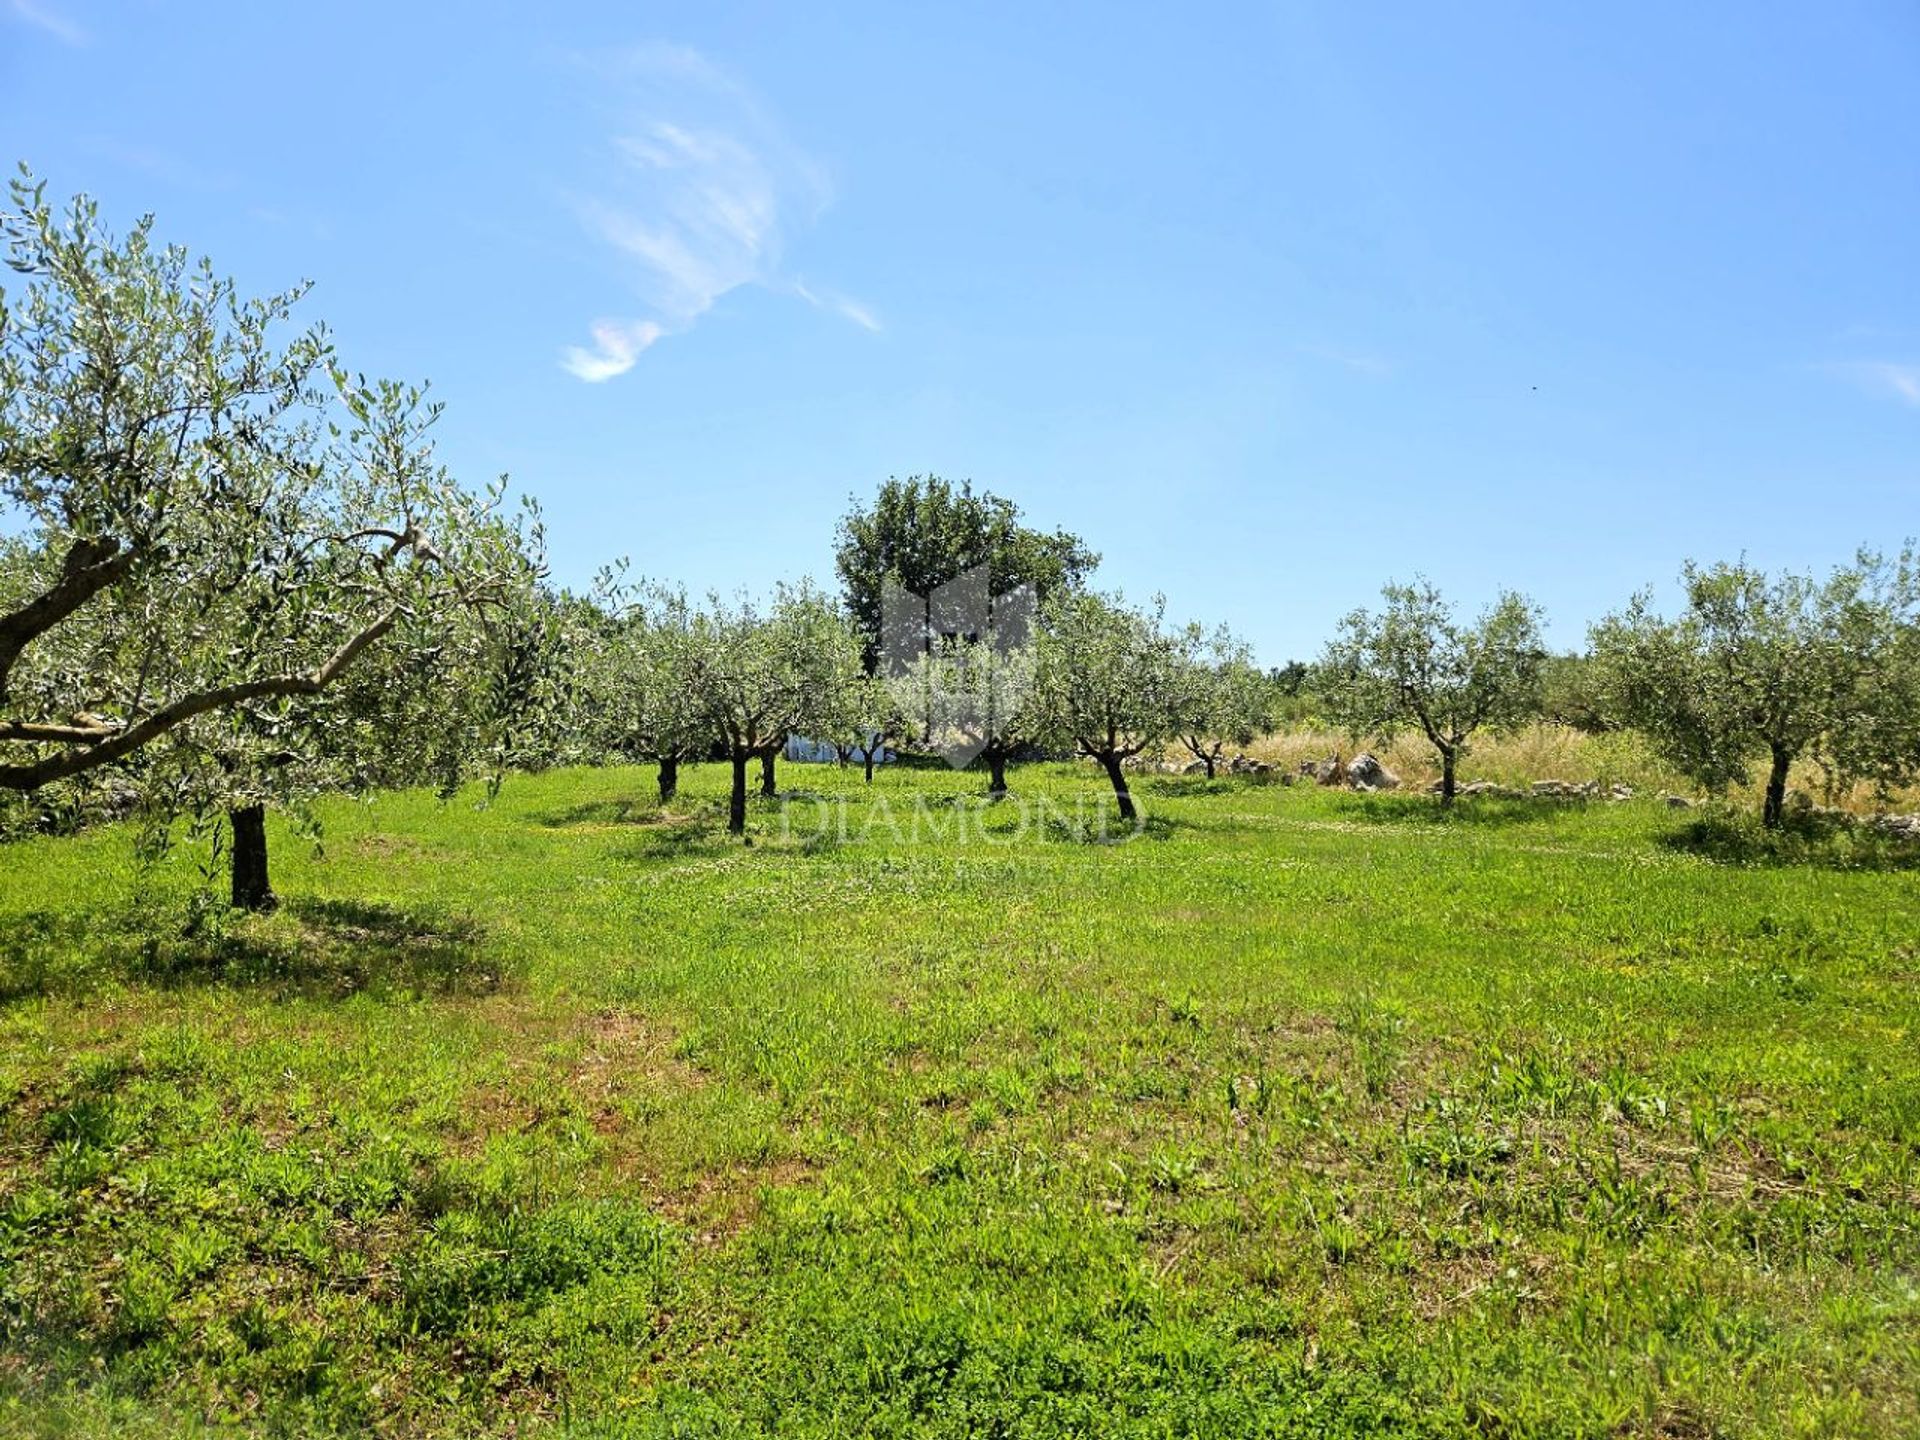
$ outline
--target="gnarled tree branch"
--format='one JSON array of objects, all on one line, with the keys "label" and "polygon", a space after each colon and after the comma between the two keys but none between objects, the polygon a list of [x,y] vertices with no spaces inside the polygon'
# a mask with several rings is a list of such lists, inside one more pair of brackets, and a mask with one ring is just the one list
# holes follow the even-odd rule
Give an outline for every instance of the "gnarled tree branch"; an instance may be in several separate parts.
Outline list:
[{"label": "gnarled tree branch", "polygon": [[[66,737],[76,741],[75,748],[32,762],[0,766],[0,788],[24,791],[113,762],[199,715],[256,699],[315,694],[325,689],[367,648],[390,631],[399,618],[399,610],[390,610],[346,641],[324,664],[309,673],[268,677],[216,687],[180,698],[105,739],[95,739],[92,730]],[[35,738],[9,735],[0,730],[0,738]]]},{"label": "gnarled tree branch", "polygon": [[18,609],[0,617],[0,701],[5,701],[10,672],[24,649],[130,570],[138,552],[111,538],[75,540],[62,563],[61,576],[54,586]]}]

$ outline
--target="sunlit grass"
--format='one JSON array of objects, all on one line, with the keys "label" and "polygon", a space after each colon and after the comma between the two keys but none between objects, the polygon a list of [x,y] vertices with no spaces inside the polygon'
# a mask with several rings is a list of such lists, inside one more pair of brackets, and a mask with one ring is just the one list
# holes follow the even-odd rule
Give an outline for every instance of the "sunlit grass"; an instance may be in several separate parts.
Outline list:
[{"label": "sunlit grass", "polygon": [[175,1433],[203,1420],[283,1429],[462,1433],[546,1424],[587,1433],[1897,1435],[1920,1426],[1919,874],[1842,850],[1754,856],[1655,804],[1468,803],[1449,821],[1419,796],[1359,797],[1256,781],[1142,778],[1146,830],[1129,837],[1090,769],[1017,769],[1013,802],[986,806],[982,775],[783,767],[786,803],[757,801],[750,847],[725,837],[721,766],[694,768],[664,813],[638,769],[514,778],[491,806],[405,794],[325,807],[322,849],[276,832],[277,915],[183,935],[191,855],[141,875],[116,831],[0,849],[0,1300],[10,1357],[0,1372],[14,1429]]}]

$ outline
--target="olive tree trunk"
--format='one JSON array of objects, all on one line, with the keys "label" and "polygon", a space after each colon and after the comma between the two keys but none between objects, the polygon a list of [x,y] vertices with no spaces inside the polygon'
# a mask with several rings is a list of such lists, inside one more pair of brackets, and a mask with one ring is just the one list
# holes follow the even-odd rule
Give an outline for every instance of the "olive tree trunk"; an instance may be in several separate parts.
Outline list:
[{"label": "olive tree trunk", "polygon": [[764,797],[775,797],[777,793],[775,766],[776,751],[773,747],[762,750],[760,758],[761,764],[760,794]]},{"label": "olive tree trunk", "polygon": [[268,845],[265,828],[265,806],[258,803],[230,810],[230,818],[233,840],[231,884],[231,905],[237,909],[258,912],[272,910],[278,903],[270,885]]},{"label": "olive tree trunk", "polygon": [[660,801],[664,803],[674,797],[677,791],[679,757],[676,753],[659,756],[658,765],[658,785]]},{"label": "olive tree trunk", "polygon": [[1789,749],[1774,743],[1771,747],[1771,763],[1763,807],[1763,827],[1776,830],[1782,826],[1789,768],[1793,757]]},{"label": "olive tree trunk", "polygon": [[1006,795],[1008,788],[1005,774],[1006,758],[1004,751],[992,750],[986,754],[990,773],[989,795],[997,798]]},{"label": "olive tree trunk", "polygon": [[1137,812],[1127,784],[1120,756],[1110,753],[1099,757],[1114,790],[1121,819],[1130,823],[1137,819]]},{"label": "olive tree trunk", "polygon": [[1450,747],[1441,747],[1442,770],[1440,802],[1443,808],[1451,807],[1455,799],[1457,787],[1457,749]]},{"label": "olive tree trunk", "polygon": [[727,793],[727,828],[737,835],[745,834],[747,827],[747,761],[754,758],[744,750],[735,750],[733,754],[733,788]]}]

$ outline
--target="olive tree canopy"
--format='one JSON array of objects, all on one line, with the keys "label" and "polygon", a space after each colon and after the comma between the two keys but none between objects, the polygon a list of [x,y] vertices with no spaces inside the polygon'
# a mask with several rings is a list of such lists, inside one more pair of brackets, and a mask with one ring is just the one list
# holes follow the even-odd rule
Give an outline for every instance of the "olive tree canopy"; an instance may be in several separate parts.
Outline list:
[{"label": "olive tree canopy", "polygon": [[1684,568],[1685,607],[1675,618],[1661,617],[1645,592],[1592,629],[1591,642],[1602,677],[1603,702],[1613,716],[1645,733],[1672,764],[1711,792],[1745,782],[1757,760],[1767,769],[1761,816],[1769,828],[1781,824],[1790,765],[1803,755],[1818,755],[1844,778],[1899,784],[1920,769],[1920,645],[1916,636],[1916,582],[1911,554],[1894,563],[1865,553],[1821,582],[1800,574],[1769,575],[1743,563]]},{"label": "olive tree canopy", "polygon": [[1451,806],[1456,792],[1458,762],[1478,730],[1508,728],[1539,713],[1543,651],[1538,608],[1517,593],[1504,592],[1471,624],[1460,623],[1436,587],[1422,578],[1412,583],[1383,586],[1380,613],[1357,610],[1346,616],[1319,664],[1324,709],[1330,721],[1354,735],[1389,735],[1416,726],[1437,751],[1442,764],[1441,804]]},{"label": "olive tree canopy", "polygon": [[702,673],[694,636],[694,609],[684,591],[664,584],[633,584],[626,581],[623,566],[614,566],[600,575],[590,600],[582,601],[576,620],[575,656],[580,676],[579,727],[596,752],[655,762],[660,799],[665,802],[677,793],[680,764],[708,753],[719,734],[699,688]]},{"label": "olive tree canopy", "polygon": [[984,638],[955,637],[939,639],[883,683],[897,713],[915,718],[922,742],[960,769],[977,758],[988,762],[990,796],[1005,795],[1007,761],[1036,738],[1043,723],[1036,692],[1036,646],[1030,638],[1017,643],[992,635]]},{"label": "olive tree canopy", "polygon": [[858,640],[836,606],[811,585],[777,588],[771,603],[764,606],[746,597],[731,601],[715,596],[690,616],[686,636],[693,689],[710,728],[729,758],[733,769],[728,828],[738,834],[745,829],[747,762],[775,754],[791,733],[833,732],[844,708],[846,693],[863,680]]},{"label": "olive tree canopy", "polygon": [[116,238],[84,197],[57,211],[25,173],[12,183],[0,235],[15,282],[0,292],[0,526],[14,533],[0,550],[0,790],[27,792],[112,767],[132,767],[150,796],[210,795],[209,777],[233,776],[236,804],[267,788],[248,754],[263,747],[294,760],[332,751],[340,759],[367,735],[362,716],[316,702],[381,645],[402,634],[429,674],[464,647],[459,617],[527,595],[538,571],[520,530],[499,520],[500,491],[474,497],[435,465],[426,434],[440,410],[417,388],[349,375],[318,328],[278,339],[305,287],[261,299],[246,299],[207,262],[155,241],[150,216]]},{"label": "olive tree canopy", "polygon": [[1192,624],[1181,634],[1177,733],[1183,745],[1202,764],[1209,779],[1214,777],[1228,743],[1246,746],[1271,726],[1275,684],[1254,665],[1250,647],[1224,625],[1210,632]]},{"label": "olive tree canopy", "polygon": [[1112,783],[1122,819],[1138,819],[1123,770],[1124,762],[1167,740],[1178,727],[1182,694],[1182,665],[1179,640],[1165,628],[1163,601],[1156,599],[1148,611],[1129,607],[1121,597],[1076,590],[1057,594],[1045,606],[1036,657],[1035,696],[1044,732],[1099,763]]}]

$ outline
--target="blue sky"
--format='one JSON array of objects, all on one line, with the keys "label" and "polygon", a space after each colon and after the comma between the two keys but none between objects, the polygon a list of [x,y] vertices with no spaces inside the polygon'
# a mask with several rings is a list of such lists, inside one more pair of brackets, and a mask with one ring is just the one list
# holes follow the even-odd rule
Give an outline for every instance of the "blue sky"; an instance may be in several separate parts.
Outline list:
[{"label": "blue sky", "polygon": [[1340,614],[1419,570],[1471,608],[1510,584],[1545,604],[1558,642],[1689,556],[1819,568],[1920,529],[1920,9],[1907,0],[1860,4],[1079,6],[465,5],[456,19],[404,4],[306,6],[0,0],[0,159],[25,159],[59,191],[90,190],[122,221],[142,211],[258,290],[304,277],[352,367],[432,381],[447,405],[442,453],[473,484],[505,470],[546,504],[556,577],[579,584],[606,558],[707,589],[830,573],[834,519],[890,473],[970,477],[1103,551],[1102,582],[1241,629],[1270,662],[1314,652]]}]

